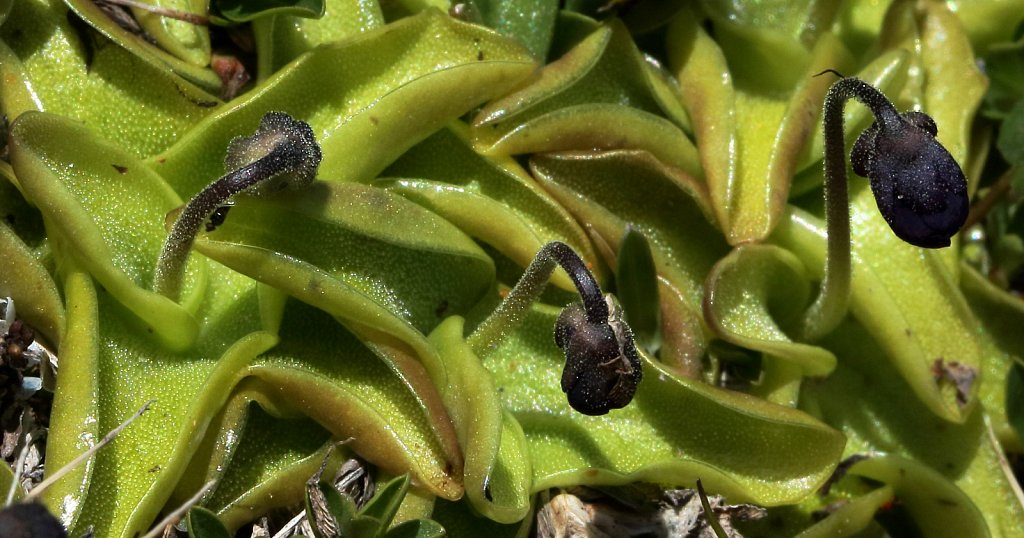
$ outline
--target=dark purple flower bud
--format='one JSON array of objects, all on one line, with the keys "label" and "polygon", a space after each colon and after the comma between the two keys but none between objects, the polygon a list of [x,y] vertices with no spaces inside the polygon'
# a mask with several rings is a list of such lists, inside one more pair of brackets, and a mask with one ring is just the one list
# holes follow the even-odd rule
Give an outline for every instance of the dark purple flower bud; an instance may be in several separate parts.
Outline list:
[{"label": "dark purple flower bud", "polygon": [[642,367],[631,329],[621,317],[619,308],[610,296],[603,294],[596,280],[584,262],[572,248],[562,242],[552,241],[542,248],[516,284],[496,310],[480,324],[467,341],[476,349],[489,349],[525,315],[526,310],[541,294],[556,265],[561,267],[574,282],[582,303],[574,303],[564,308],[555,323],[555,342],[564,353],[566,359],[561,381],[561,387],[573,409],[586,415],[602,415],[627,405],[633,397],[642,378]]},{"label": "dark purple flower bud", "polygon": [[935,123],[927,114],[914,111],[900,114],[896,121],[876,122],[859,136],[851,152],[852,167],[857,174],[868,178],[880,212],[896,235],[908,243],[924,248],[939,248],[949,246],[951,237],[958,233],[967,218],[969,207],[966,179],[960,167],[949,153],[935,138],[937,131]]},{"label": "dark purple flower bud", "polygon": [[12,538],[67,538],[67,533],[60,521],[43,506],[34,502],[13,504],[0,510],[0,536]]},{"label": "dark purple flower bud", "polygon": [[555,342],[565,352],[566,362],[561,381],[561,389],[566,393],[570,405],[579,412],[589,415],[602,415],[613,409],[623,408],[631,401],[642,378],[642,369],[630,329],[621,319],[616,308],[609,302],[610,315],[605,323],[593,323],[588,320],[582,304],[577,303],[571,304],[563,310],[556,323],[555,332]]}]

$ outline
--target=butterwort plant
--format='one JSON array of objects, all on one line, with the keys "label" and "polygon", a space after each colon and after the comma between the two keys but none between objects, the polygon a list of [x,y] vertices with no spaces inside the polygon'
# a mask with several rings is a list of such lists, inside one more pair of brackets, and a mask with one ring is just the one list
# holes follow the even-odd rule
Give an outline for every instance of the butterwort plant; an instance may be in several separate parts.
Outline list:
[{"label": "butterwort plant", "polygon": [[[0,158],[0,288],[60,356],[46,455],[47,476],[151,398],[155,410],[39,496],[71,535],[136,537],[214,482],[188,524],[196,537],[202,517],[228,537],[286,503],[301,512],[301,486],[339,441],[383,482],[408,474],[409,495],[380,495],[375,508],[332,510],[333,520],[385,530],[388,521],[436,519],[452,537],[570,533],[568,525],[544,519],[556,489],[591,486],[622,500],[658,485],[631,507],[678,507],[668,490],[703,485],[710,497],[763,506],[769,516],[759,524],[716,506],[722,526],[753,536],[829,536],[917,527],[922,535],[1024,536],[1024,512],[1000,457],[1022,452],[1010,376],[1024,306],[971,265],[951,244],[966,207],[965,174],[986,190],[984,167],[987,123],[973,120],[987,87],[985,47],[1014,38],[1024,0],[838,2],[473,2],[446,12],[434,2],[189,2],[187,10],[210,22],[185,32],[163,32],[132,11],[81,0],[0,0],[0,110],[9,121]],[[626,229],[647,242],[649,260],[638,264]],[[813,75],[828,66],[853,75],[837,81]],[[846,158],[871,184],[846,178]],[[825,183],[827,218],[813,192]]]}]

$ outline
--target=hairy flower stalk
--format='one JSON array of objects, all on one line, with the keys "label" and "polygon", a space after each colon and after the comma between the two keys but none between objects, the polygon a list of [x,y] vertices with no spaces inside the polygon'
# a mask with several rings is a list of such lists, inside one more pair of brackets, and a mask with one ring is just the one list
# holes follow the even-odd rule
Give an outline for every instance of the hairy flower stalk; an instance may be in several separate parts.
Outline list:
[{"label": "hairy flower stalk", "polygon": [[621,317],[611,298],[603,294],[595,279],[582,260],[568,245],[555,241],[544,246],[502,303],[466,340],[478,355],[493,347],[522,320],[531,305],[542,293],[556,265],[560,266],[568,273],[581,297],[582,303],[573,303],[563,310],[555,325],[555,342],[565,352],[566,362],[561,382],[562,391],[567,394],[570,405],[579,412],[590,415],[601,415],[630,403],[642,376],[641,366],[630,329]]},{"label": "hairy flower stalk", "polygon": [[950,245],[950,238],[958,232],[966,219],[968,208],[966,181],[959,166],[945,148],[935,140],[937,129],[933,120],[922,112],[912,111],[901,114],[881,92],[864,81],[851,77],[841,79],[832,85],[826,97],[823,117],[825,145],[824,163],[827,234],[827,253],[824,277],[818,297],[805,314],[802,337],[806,340],[816,340],[834,329],[845,315],[850,293],[851,264],[850,211],[844,152],[843,109],[849,99],[854,98],[867,106],[875,117],[875,123],[860,135],[852,150],[851,163],[858,174],[869,178],[879,210],[895,234],[907,243],[926,248],[938,248]]},{"label": "hairy flower stalk", "polygon": [[262,119],[257,131],[250,137],[236,137],[229,145],[225,160],[225,167],[229,172],[212,183],[188,202],[174,223],[160,254],[154,280],[154,290],[174,300],[179,299],[186,264],[190,250],[201,227],[213,216],[213,227],[222,222],[225,215],[221,209],[233,196],[242,193],[263,197],[285,188],[296,188],[307,185],[314,180],[322,155],[309,125],[282,112],[268,112]]}]

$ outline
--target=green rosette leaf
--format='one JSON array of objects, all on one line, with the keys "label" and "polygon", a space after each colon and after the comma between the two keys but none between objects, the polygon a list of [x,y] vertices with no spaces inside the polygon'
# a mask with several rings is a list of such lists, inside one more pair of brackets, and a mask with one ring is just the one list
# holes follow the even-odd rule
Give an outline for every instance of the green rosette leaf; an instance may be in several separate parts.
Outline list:
[{"label": "green rosette leaf", "polygon": [[[191,23],[159,16],[144,10],[135,9],[136,16],[141,18],[140,23],[157,35],[156,39],[161,46],[154,45],[141,36],[122,27],[94,3],[87,0],[67,0],[67,4],[76,15],[97,31],[144,62],[161,71],[163,75],[175,78],[182,91],[188,95],[216,102],[213,96],[221,91],[222,81],[209,67],[210,48],[208,31]],[[205,2],[200,3],[196,0],[160,1],[186,11],[202,6],[200,15],[206,16]]]},{"label": "green rosette leaf", "polygon": [[804,376],[825,376],[836,367],[835,355],[820,347],[795,342],[786,334],[785,329],[794,330],[810,297],[810,287],[807,273],[799,259],[790,252],[772,245],[745,245],[735,249],[715,265],[708,278],[704,303],[704,313],[709,325],[724,340],[743,347],[771,354],[776,357],[794,362]]},{"label": "green rosette leaf", "polygon": [[[380,179],[376,184],[398,193],[440,215],[469,235],[490,245],[521,267],[528,266],[539,249],[550,241],[559,240],[571,245],[586,260],[596,260],[596,254],[586,234],[567,211],[542,189],[517,162],[507,157],[485,157],[475,152],[469,144],[469,129],[460,122],[453,122],[448,128],[439,131],[408,151],[382,172],[382,176],[404,179]],[[573,291],[574,287],[566,276],[557,271],[552,282],[565,290]]]},{"label": "green rosette leaf", "polygon": [[[318,46],[345,39],[362,32],[374,29],[385,24],[379,3],[374,0],[303,0],[299,2],[287,2],[294,5],[309,4],[320,4],[319,16],[314,18],[307,16],[312,10],[302,13],[291,13],[273,10],[261,11],[260,16],[252,21],[257,57],[257,81],[262,82],[300,55]],[[236,2],[240,10],[249,10],[251,2]]]},{"label": "green rosette leaf", "polygon": [[[83,271],[70,266],[63,288],[66,300],[69,323],[64,334],[64,341],[71,343],[62,345],[60,376],[52,407],[46,455],[51,469],[58,469],[66,465],[99,441],[106,432],[101,432],[97,421],[99,365],[99,342],[97,338],[99,318],[97,293],[91,277]],[[87,499],[96,455],[88,463],[75,469],[43,493],[42,500],[67,528],[74,528]]]},{"label": "green rosette leaf", "polygon": [[[455,404],[440,397],[435,387],[446,386],[449,372],[423,334],[434,328],[444,316],[467,312],[494,283],[494,268],[490,259],[469,238],[447,222],[395,194],[362,184],[319,183],[301,192],[284,193],[272,200],[240,199],[223,225],[200,236],[195,245],[199,252],[334,315],[385,360],[413,390],[443,442],[446,455],[458,469],[461,460],[447,412]],[[297,234],[316,241],[296,241]],[[377,225],[382,222],[390,223],[385,229]],[[446,497],[455,493],[442,489]]]},{"label": "green rosette leaf", "polygon": [[[156,44],[160,49],[189,64],[202,68],[210,65],[211,57],[210,33],[206,25],[199,24],[195,21],[181,19],[167,16],[142,7],[132,7],[131,12],[141,28]],[[171,10],[200,20],[207,19],[209,14],[209,0],[145,0],[140,3],[161,10]]]},{"label": "green rosette leaf", "polygon": [[519,40],[538,60],[545,60],[550,46],[560,4],[552,0],[471,0],[461,5],[470,22],[480,22],[511,38]]},{"label": "green rosette leaf", "polygon": [[[274,509],[297,505],[302,500],[306,481],[317,471],[327,455],[330,433],[310,418],[303,416],[287,416],[271,403],[261,391],[248,389],[244,380],[235,387],[231,397],[211,423],[209,432],[196,452],[170,500],[171,505],[183,503],[209,480],[215,480],[215,487],[203,498],[202,505],[215,512],[222,523],[232,532],[257,517]],[[334,472],[338,466],[337,458],[332,458],[327,472]]]},{"label": "green rosette leaf", "polygon": [[836,365],[835,355],[820,347],[793,341],[784,329],[795,330],[809,301],[810,287],[807,273],[799,259],[784,249],[769,245],[744,245],[737,248],[717,263],[708,277],[703,307],[705,318],[714,332],[725,341],[762,353],[762,369],[760,382],[752,389],[753,393],[773,402],[793,406],[797,403],[801,378],[805,376],[822,376],[831,373]]},{"label": "green rosette leaf", "polygon": [[[475,143],[487,154],[500,155],[589,149],[641,149],[649,151],[666,163],[677,167],[692,175],[700,175],[700,165],[694,145],[680,128],[689,121],[663,79],[652,73],[655,69],[644,61],[621,22],[614,20],[590,34],[557,61],[546,66],[528,86],[491,102],[479,112],[473,122]],[[608,129],[606,125],[616,125],[616,129]]]},{"label": "green rosette leaf", "polygon": [[465,458],[465,479],[466,497],[475,510],[496,522],[511,523],[522,520],[529,513],[532,474],[530,460],[522,430],[514,418],[504,411],[492,376],[464,339],[464,324],[461,318],[454,316],[447,319],[429,337],[449,371],[449,385],[442,390],[451,394],[457,404],[449,409]]},{"label": "green rosette leaf", "polygon": [[[80,482],[60,483],[50,497],[63,503],[78,500],[80,513],[72,531],[93,527],[97,534],[126,537],[148,529],[168,499],[218,410],[225,404],[237,372],[261,352],[276,344],[274,335],[261,331],[254,283],[250,279],[217,266],[213,273],[217,281],[197,314],[205,335],[187,355],[171,352],[140,331],[137,323],[105,292],[99,292],[95,322],[68,332],[64,345],[82,349],[82,357],[90,358],[73,368],[79,374],[58,377],[57,393],[63,393],[64,386],[95,377],[93,398],[70,400],[65,412],[69,420],[64,436],[52,431],[49,446],[66,445],[69,452],[84,450],[79,431],[83,424],[105,434],[148,401],[155,400],[148,413],[139,418],[112,443],[95,456],[87,492],[82,494]],[[81,395],[83,389],[69,388],[69,396]]]},{"label": "green rosette leaf", "polygon": [[[777,73],[791,71],[795,65],[802,74],[791,91],[770,91],[771,83],[752,82],[744,69],[756,69],[744,64],[738,51],[732,53],[726,43],[715,42],[700,25],[699,17],[678,17],[669,29],[668,47],[672,69],[681,82],[683,102],[693,117],[700,155],[716,217],[732,245],[764,240],[783,216],[792,180],[802,151],[818,128],[817,117],[830,81],[813,76],[824,69],[842,68],[850,63],[847,53],[838,39],[827,33],[815,39],[813,48],[805,48],[798,40],[791,44],[800,61],[789,59],[787,68],[771,70]],[[757,69],[767,69],[767,62],[754,60]],[[715,20],[717,29],[736,25]],[[734,81],[733,70],[739,70],[738,79]]]},{"label": "green rosette leaf", "polygon": [[283,111],[310,124],[323,151],[318,177],[334,181],[370,181],[402,153],[475,106],[507,90],[535,69],[532,58],[518,45],[477,26],[460,23],[436,11],[431,10],[320,48],[300,58],[260,86],[211,116],[154,161],[158,169],[180,194],[191,195],[222,173],[223,150],[234,136],[253,131],[261,118],[267,111]]},{"label": "green rosette leaf", "polygon": [[255,1],[225,0],[215,0],[216,9],[220,16],[232,22],[246,22],[259,18],[280,14],[289,15],[311,19],[320,19],[325,15],[327,2],[323,0],[259,0]]},{"label": "green rosette leaf", "polygon": [[56,284],[44,265],[37,259],[34,253],[6,223],[0,223],[0,249],[4,254],[0,259],[0,297],[9,297],[14,300],[18,314],[32,327],[45,335],[48,341],[55,345],[59,345],[62,333],[65,329],[65,315],[63,303]]},{"label": "green rosette leaf", "polygon": [[73,23],[76,19],[62,2],[54,0],[28,0],[16,2],[7,24],[0,29],[0,89],[0,107],[11,122],[23,112],[43,110],[81,120],[137,157],[152,155],[167,148],[219,102],[211,96],[159,66],[153,66],[120,46],[107,46],[106,38],[89,30],[81,31]]},{"label": "green rosette leaf", "polygon": [[[163,180],[135,158],[114,144],[97,138],[88,128],[74,121],[48,113],[26,112],[12,125],[11,154],[14,170],[27,197],[43,213],[55,247],[60,253],[74,257],[119,301],[145,323],[147,332],[153,333],[168,349],[185,350],[195,342],[200,328],[192,315],[201,299],[208,278],[202,260],[193,259],[186,276],[186,294],[181,305],[150,290],[156,263],[165,235],[163,224],[164,215],[181,203]],[[78,141],[73,145],[67,144],[68,139]]]},{"label": "green rosette leaf", "polygon": [[664,165],[645,152],[632,151],[597,153],[567,153],[536,156],[531,160],[531,169],[541,185],[574,214],[579,221],[587,223],[592,233],[614,253],[626,231],[627,223],[648,239],[657,273],[671,289],[666,295],[683,299],[669,303],[672,310],[670,319],[682,322],[664,330],[673,332],[678,353],[669,363],[691,362],[703,353],[705,338],[700,306],[703,295],[703,279],[714,263],[729,250],[720,234],[708,220],[709,206],[704,186],[684,173]]},{"label": "green rosette leaf", "polygon": [[190,538],[230,538],[230,534],[214,513],[202,507],[193,507],[186,516],[186,526]]},{"label": "green rosette leaf", "polygon": [[[813,383],[804,383],[800,404],[826,422],[842,430],[849,439],[845,455],[882,453],[901,458],[886,466],[886,474],[866,473],[862,475],[893,485],[896,495],[914,496],[920,502],[912,512],[912,517],[922,529],[934,528],[931,523],[943,521],[942,502],[935,502],[935,497],[948,498],[956,503],[948,515],[957,513],[960,521],[947,523],[951,529],[975,529],[982,528],[983,532],[968,531],[965,535],[1015,536],[1024,531],[1024,503],[1014,485],[984,408],[979,405],[959,424],[953,424],[938,415],[922,400],[906,397],[911,387],[899,371],[899,365],[889,359],[874,337],[860,324],[847,322],[822,342],[837,355],[840,362],[831,376]],[[962,494],[948,493],[958,489]]]}]

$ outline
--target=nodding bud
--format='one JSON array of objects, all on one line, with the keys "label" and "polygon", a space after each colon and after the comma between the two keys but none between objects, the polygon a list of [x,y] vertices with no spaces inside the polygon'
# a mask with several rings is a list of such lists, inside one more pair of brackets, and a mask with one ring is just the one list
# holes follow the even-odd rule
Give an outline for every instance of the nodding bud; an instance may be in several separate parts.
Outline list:
[{"label": "nodding bud", "polygon": [[961,169],[951,155],[935,138],[938,129],[932,118],[923,112],[912,111],[898,115],[898,121],[877,121],[860,135],[853,147],[850,157],[853,169],[857,174],[870,179],[870,185],[880,212],[896,235],[908,243],[924,248],[938,248],[950,246],[952,237],[958,232],[968,217],[969,205],[966,180]]},{"label": "nodding bud", "polygon": [[588,320],[583,306],[578,303],[571,304],[562,311],[555,325],[555,343],[565,352],[566,362],[561,381],[561,388],[567,395],[569,403],[575,410],[588,415],[603,415],[611,410],[624,407],[631,401],[642,378],[642,368],[629,326],[621,318],[620,312],[610,297],[605,295],[609,310],[608,321],[601,323],[594,323]]},{"label": "nodding bud", "polygon": [[257,129],[252,136],[237,136],[230,142],[225,155],[225,171],[230,172],[255,162],[264,157],[271,156],[276,162],[267,164],[266,168],[289,171],[277,174],[248,188],[245,193],[260,196],[273,193],[286,188],[297,188],[313,183],[322,155],[320,148],[316,142],[312,128],[305,121],[297,120],[282,112],[269,112],[263,116]]},{"label": "nodding bud", "polygon": [[232,197],[241,193],[263,196],[288,188],[298,188],[312,183],[323,156],[309,125],[282,112],[270,112],[265,114],[254,134],[248,137],[237,137],[230,142],[225,157],[226,174],[209,185],[189,201],[177,217],[165,242],[154,275],[154,290],[176,301],[181,293],[182,279],[190,249],[202,226],[211,231],[224,222]]},{"label": "nodding bud", "polygon": [[476,351],[491,348],[520,322],[531,305],[541,294],[556,265],[562,267],[572,280],[581,298],[581,303],[573,303],[562,311],[555,324],[555,342],[564,352],[566,359],[560,387],[567,395],[570,406],[579,412],[589,415],[602,415],[613,409],[622,408],[630,402],[642,377],[641,365],[630,328],[621,317],[619,308],[608,295],[603,294],[595,278],[579,255],[569,246],[556,240],[543,246],[517,283],[494,312],[484,320],[467,340]]}]

